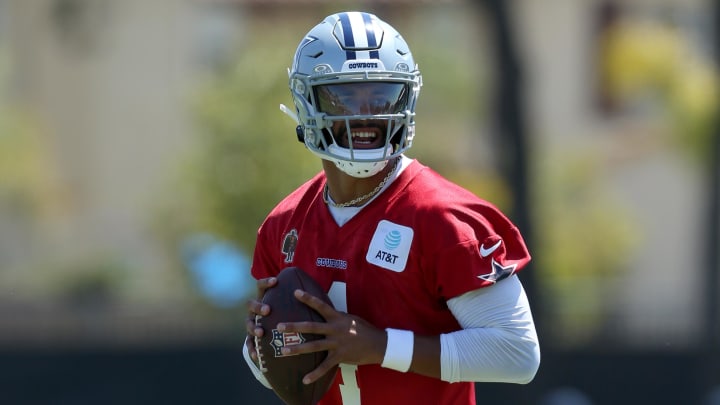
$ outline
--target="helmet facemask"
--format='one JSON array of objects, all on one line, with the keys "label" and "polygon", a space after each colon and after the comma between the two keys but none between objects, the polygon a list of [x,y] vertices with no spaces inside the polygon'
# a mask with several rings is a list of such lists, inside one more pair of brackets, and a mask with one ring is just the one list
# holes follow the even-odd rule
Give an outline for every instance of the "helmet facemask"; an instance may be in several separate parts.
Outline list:
[{"label": "helmet facemask", "polygon": [[344,171],[349,171],[356,177],[372,176],[383,168],[389,159],[406,143],[407,135],[406,115],[407,101],[407,85],[400,82],[373,82],[358,81],[338,84],[317,85],[313,87],[314,105],[317,106],[318,121],[324,124],[322,131],[325,135],[321,140],[323,149],[333,156],[342,158],[333,160]]}]

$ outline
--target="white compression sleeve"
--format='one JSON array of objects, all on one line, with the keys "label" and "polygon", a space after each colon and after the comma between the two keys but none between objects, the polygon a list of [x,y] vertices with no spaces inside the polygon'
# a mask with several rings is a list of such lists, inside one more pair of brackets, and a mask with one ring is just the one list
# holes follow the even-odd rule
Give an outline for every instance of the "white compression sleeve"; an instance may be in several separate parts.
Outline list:
[{"label": "white compression sleeve", "polygon": [[272,388],[264,375],[261,371],[252,360],[248,351],[247,344],[243,344],[243,355],[250,369],[257,380],[261,383],[267,388],[272,389]]},{"label": "white compression sleeve", "polygon": [[539,366],[540,358],[539,344],[529,304],[523,288],[517,276],[512,276],[492,286],[475,290],[449,300],[447,305],[463,329],[455,332],[441,335],[441,379],[450,382],[466,381],[481,382],[508,382],[525,384],[533,379]]}]

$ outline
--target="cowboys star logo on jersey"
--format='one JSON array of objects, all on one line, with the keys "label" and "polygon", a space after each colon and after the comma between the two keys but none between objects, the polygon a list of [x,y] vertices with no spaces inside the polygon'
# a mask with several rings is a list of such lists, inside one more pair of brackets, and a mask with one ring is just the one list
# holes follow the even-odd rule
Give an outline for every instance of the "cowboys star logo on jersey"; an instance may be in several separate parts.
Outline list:
[{"label": "cowboys star logo on jersey", "polygon": [[517,267],[517,264],[512,264],[505,266],[499,263],[493,258],[491,261],[492,272],[482,275],[476,277],[490,282],[495,283],[512,275]]},{"label": "cowboys star logo on jersey", "polygon": [[489,282],[494,283],[508,277],[514,273],[517,267],[517,264],[502,265],[502,259],[505,254],[505,250],[503,246],[503,241],[498,235],[494,235],[487,238],[480,245],[479,252],[482,259],[490,258],[490,272],[488,273],[477,276],[478,278]]}]

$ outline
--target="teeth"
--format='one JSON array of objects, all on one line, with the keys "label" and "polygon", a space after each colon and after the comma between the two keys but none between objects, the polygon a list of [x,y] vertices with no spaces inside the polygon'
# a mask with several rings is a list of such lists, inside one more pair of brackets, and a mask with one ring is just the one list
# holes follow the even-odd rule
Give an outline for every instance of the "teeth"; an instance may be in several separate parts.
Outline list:
[{"label": "teeth", "polygon": [[375,136],[376,135],[372,132],[353,132],[352,135],[353,138],[374,138]]}]

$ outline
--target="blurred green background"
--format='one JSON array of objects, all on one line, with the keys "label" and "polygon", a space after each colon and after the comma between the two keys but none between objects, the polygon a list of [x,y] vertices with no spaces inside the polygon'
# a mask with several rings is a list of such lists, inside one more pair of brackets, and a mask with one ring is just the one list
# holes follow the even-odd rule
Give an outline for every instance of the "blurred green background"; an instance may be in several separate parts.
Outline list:
[{"label": "blurred green background", "polygon": [[[20,377],[45,381],[36,363],[63,374],[63,365],[85,358],[79,381],[94,373],[93,359],[137,357],[137,364],[164,353],[170,361],[153,364],[203,364],[221,374],[196,397],[173,396],[158,385],[154,390],[161,403],[254,403],[238,399],[264,389],[244,373],[238,350],[244,337],[244,301],[255,292],[249,269],[256,230],[274,204],[321,168],[318,160],[297,142],[293,122],[278,110],[279,103],[291,105],[286,72],[300,38],[327,14],[356,8],[373,12],[399,29],[409,44],[425,81],[418,104],[417,137],[409,155],[506,210],[525,229],[534,261],[521,276],[530,293],[544,354],[540,374],[528,388],[479,385],[478,392],[495,393],[499,403],[639,403],[628,393],[637,388],[650,403],[720,403],[720,369],[716,367],[720,345],[718,233],[718,20],[719,2],[695,0],[568,1],[280,1],[0,0],[0,363],[11,364],[0,375],[0,401],[10,403],[110,403],[103,393],[127,403],[155,402],[142,395],[126,397],[117,392],[153,392],[137,366],[126,369],[138,379],[124,386],[49,384],[47,396],[32,396]],[[664,384],[633,365],[676,372],[694,382],[674,397],[641,384]],[[514,129],[520,130],[526,156],[519,161]],[[509,50],[515,65],[503,70],[502,49]],[[515,103],[516,115],[502,115],[507,101]],[[609,381],[595,374],[619,368]],[[504,21],[512,42],[502,42]]]}]

